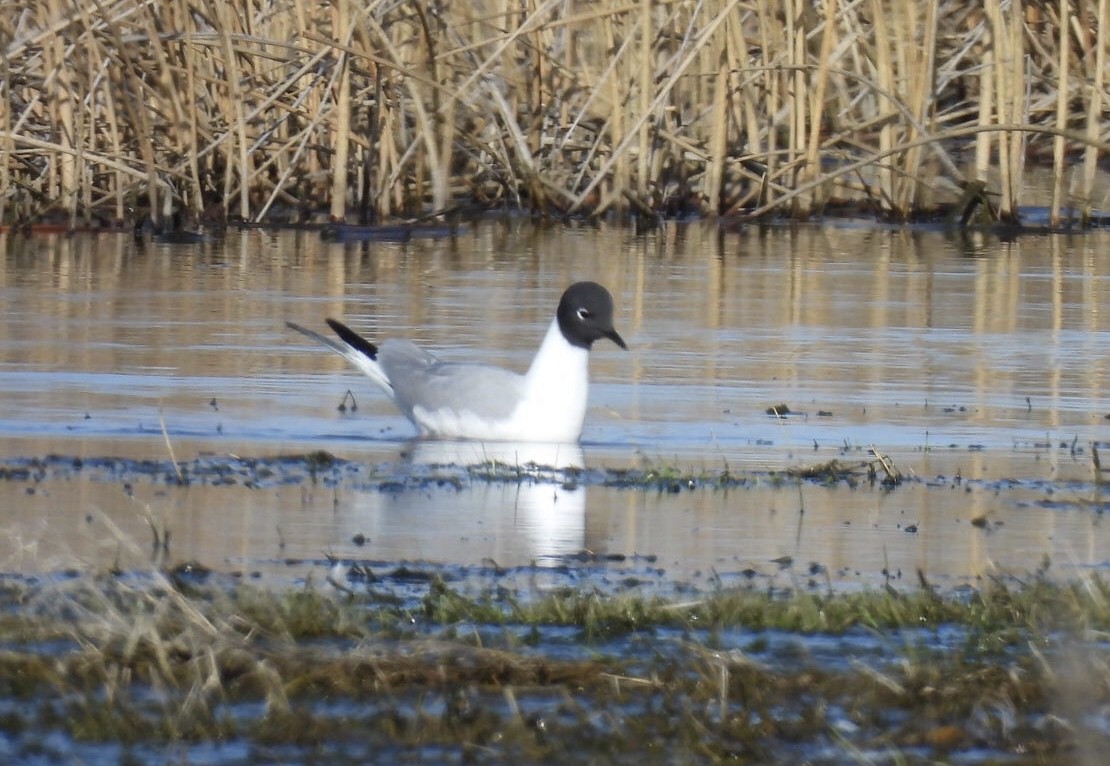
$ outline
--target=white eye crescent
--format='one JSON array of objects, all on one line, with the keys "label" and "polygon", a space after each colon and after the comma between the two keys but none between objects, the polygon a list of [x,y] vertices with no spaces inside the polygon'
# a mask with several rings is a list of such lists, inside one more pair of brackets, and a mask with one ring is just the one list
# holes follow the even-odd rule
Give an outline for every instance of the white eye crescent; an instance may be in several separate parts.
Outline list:
[{"label": "white eye crescent", "polygon": [[586,308],[579,308],[576,313],[579,319],[585,320],[592,317],[592,313]]}]

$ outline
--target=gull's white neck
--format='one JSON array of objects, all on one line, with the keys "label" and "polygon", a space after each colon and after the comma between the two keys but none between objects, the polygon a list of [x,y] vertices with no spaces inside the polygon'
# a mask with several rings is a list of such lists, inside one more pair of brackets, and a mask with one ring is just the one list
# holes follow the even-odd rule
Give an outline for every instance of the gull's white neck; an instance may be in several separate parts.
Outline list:
[{"label": "gull's white neck", "polygon": [[586,411],[588,390],[588,350],[570,344],[562,334],[557,320],[553,320],[525,378],[523,399],[512,419],[529,432],[531,441],[576,442],[580,436]]}]

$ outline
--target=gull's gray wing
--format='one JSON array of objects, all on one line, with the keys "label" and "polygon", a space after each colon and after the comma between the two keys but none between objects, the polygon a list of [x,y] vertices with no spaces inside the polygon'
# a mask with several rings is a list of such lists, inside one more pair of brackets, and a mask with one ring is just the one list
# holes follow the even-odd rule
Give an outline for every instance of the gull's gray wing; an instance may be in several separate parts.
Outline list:
[{"label": "gull's gray wing", "polygon": [[523,394],[524,376],[505,369],[483,364],[443,362],[408,341],[386,340],[380,346],[378,361],[390,382],[398,405],[408,414],[417,406],[430,412],[446,408],[458,412],[469,412],[483,418],[506,418],[514,411]]}]

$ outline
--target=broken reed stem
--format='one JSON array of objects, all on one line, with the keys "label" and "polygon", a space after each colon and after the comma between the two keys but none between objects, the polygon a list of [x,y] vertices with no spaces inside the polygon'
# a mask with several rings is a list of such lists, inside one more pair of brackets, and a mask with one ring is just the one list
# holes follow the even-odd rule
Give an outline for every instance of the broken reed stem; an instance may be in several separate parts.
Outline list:
[{"label": "broken reed stem", "polygon": [[653,55],[653,28],[652,17],[654,0],[640,0],[639,33],[640,37],[638,90],[639,94],[638,112],[644,119],[639,128],[637,154],[636,193],[641,197],[647,194],[647,185],[650,162],[650,126],[647,118],[651,108],[652,83],[654,78]]},{"label": "broken reed stem", "polygon": [[869,449],[872,455],[881,466],[888,480],[895,483],[900,483],[903,477],[890,459],[878,451],[874,445],[870,445]]},{"label": "broken reed stem", "polygon": [[[1093,195],[1098,166],[1099,153],[1095,148],[1105,121],[1103,110],[1103,92],[1106,81],[1107,54],[1110,47],[1110,32],[1107,28],[1110,23],[1110,0],[1098,0],[1097,12],[1098,16],[1093,66],[1088,75],[1090,86],[1087,96],[1086,133],[1092,143],[1088,143],[1084,155],[1084,165],[1080,195],[1080,203],[1082,207],[1082,217],[1085,222],[1091,218],[1094,202]],[[1087,55],[1084,60],[1090,61],[1091,57]]]},{"label": "broken reed stem", "polygon": [[[335,97],[335,107],[332,113],[334,122],[334,162],[331,177],[331,189],[330,216],[333,221],[343,221],[347,207],[348,172],[350,145],[351,110],[351,87],[348,56],[344,49],[337,50],[336,73],[338,87]],[[349,43],[351,31],[350,0],[338,0],[333,10],[335,37],[345,48]]]},{"label": "broken reed stem", "polygon": [[[66,41],[60,36],[53,39],[50,45],[44,48],[44,58],[48,56],[50,71],[47,79],[53,81],[53,86],[49,94],[52,117],[57,127],[58,141],[75,150],[58,158],[57,174],[51,185],[57,184],[57,193],[63,209],[75,216],[77,200],[76,173],[76,154],[79,149],[75,114],[72,102],[75,84],[70,68],[66,64]],[[48,13],[51,21],[58,22],[68,15],[60,0],[50,0]]]},{"label": "broken reed stem", "polygon": [[[12,130],[11,111],[9,107],[9,96],[11,88],[11,76],[10,63],[7,57],[0,57],[0,156],[14,157],[14,142],[12,136]],[[13,189],[11,169],[8,162],[0,161],[0,189]],[[19,218],[18,214],[9,217],[9,204],[15,200],[9,200],[9,194],[0,192],[0,223],[13,218]]]},{"label": "broken reed stem", "polygon": [[[782,77],[772,73],[776,62],[776,45],[771,41],[778,39],[781,29],[778,14],[774,13],[775,7],[771,0],[759,0],[757,14],[759,22],[761,66],[770,73],[766,99],[766,113],[776,118],[782,107]],[[775,186],[769,182],[778,175],[779,155],[778,144],[779,132],[777,125],[773,123],[766,132],[767,146],[763,153],[764,161],[764,172],[761,178],[759,199],[766,205],[772,204],[776,201]]]},{"label": "broken reed stem", "polygon": [[[1056,127],[1066,131],[1069,117],[1068,102],[1069,90],[1068,85],[1069,77],[1070,43],[1070,21],[1069,0],[1059,0],[1059,50],[1058,69],[1059,81],[1057,85],[1056,114]],[[1060,210],[1064,203],[1065,185],[1065,164],[1066,142],[1062,135],[1056,135],[1053,140],[1053,161],[1054,179],[1049,218],[1050,225],[1058,226],[1060,222]]]},{"label": "broken reed stem", "polygon": [[[816,69],[812,78],[814,82],[808,112],[809,125],[802,176],[803,180],[811,180],[820,173],[819,161],[820,143],[825,112],[825,97],[829,76],[829,68],[832,63],[832,53],[835,40],[834,22],[838,6],[836,0],[825,0],[825,17],[821,26],[821,45]],[[803,197],[802,214],[809,215],[814,209],[814,201]]]},{"label": "broken reed stem", "polygon": [[[454,99],[442,99],[439,85],[441,78],[437,62],[438,58],[437,40],[442,36],[444,29],[432,29],[425,13],[421,11],[422,26],[426,48],[430,81],[438,84],[426,90],[431,103],[429,131],[433,139],[438,132],[439,139],[430,152],[436,163],[433,169],[432,208],[438,212],[447,209],[451,202],[450,196],[451,172],[456,138],[456,110],[459,103]],[[535,105],[533,109],[538,116],[540,110],[538,105],[541,100],[540,87],[543,77],[538,77],[533,80],[530,95]],[[540,148],[541,137],[538,132],[540,121],[536,119],[530,150],[534,153]],[[542,66],[545,61],[541,54],[540,33],[536,33],[535,55],[538,65]],[[436,17],[436,23],[442,26],[442,18]]]},{"label": "broken reed stem", "polygon": [[721,196],[724,173],[724,160],[727,150],[727,138],[729,91],[728,85],[729,67],[727,62],[722,61],[717,73],[714,91],[713,116],[713,131],[710,138],[709,151],[709,163],[707,169],[704,191],[708,202],[708,214],[717,215],[721,209]]},{"label": "broken reed stem", "polygon": [[[193,211],[198,215],[202,213],[204,207],[200,192],[203,187],[200,172],[198,158],[201,147],[197,108],[186,108],[185,112],[188,116],[188,129],[185,141],[185,149],[191,183],[191,191],[190,198]],[[198,65],[195,46],[185,41],[182,47],[182,56],[185,71],[187,92],[191,100],[198,92],[197,73]]]},{"label": "broken reed stem", "polygon": [[[1009,7],[1009,14],[1003,13],[999,0],[986,0],[985,7],[991,26],[991,37],[995,52],[993,58],[995,82],[995,122],[1015,124],[1023,122],[1025,81],[1024,70],[1023,20],[1020,0],[1013,0]],[[1005,220],[1016,220],[1022,180],[1021,175],[1024,159],[1024,140],[1019,132],[999,133],[998,140],[1000,201],[999,216]]]},{"label": "broken reed stem", "polygon": [[250,220],[250,202],[248,180],[251,176],[250,142],[248,138],[244,107],[244,98],[240,85],[243,76],[240,66],[240,59],[235,50],[232,37],[236,17],[230,4],[220,4],[216,15],[219,20],[226,82],[227,100],[231,118],[229,130],[234,136],[234,146],[238,148],[237,163],[232,161],[233,157],[230,146],[227,151],[227,169],[224,175],[224,201],[230,201],[237,178],[239,189],[239,217],[243,220]]},{"label": "broken reed stem", "polygon": [[[995,95],[994,108],[994,122],[999,123],[1014,122],[1009,114],[1007,97],[1009,72],[1006,66],[1008,60],[1007,43],[1009,38],[1005,28],[999,0],[985,0],[985,8],[991,27],[991,40],[993,47],[992,63],[993,89]],[[1005,218],[1010,218],[1013,212],[1013,189],[1010,174],[1010,143],[1005,135],[999,134],[997,139],[1000,197],[1000,215]]]},{"label": "broken reed stem", "polygon": [[[627,77],[625,66],[617,66],[617,75],[609,79],[609,100],[615,106],[609,119],[610,145],[620,147],[626,144],[625,139],[626,130],[625,124],[626,106],[625,101],[627,93],[624,83]],[[619,150],[614,153],[610,163],[612,178],[608,194],[603,197],[600,209],[613,202],[613,189],[621,190],[627,188],[627,181],[629,173],[627,152]],[[607,36],[611,42],[609,47],[615,47],[616,34],[613,26],[614,22],[611,16],[606,25]],[[619,62],[626,62],[628,57],[622,56]],[[602,179],[598,175],[598,181],[592,185],[598,186]]]},{"label": "broken reed stem", "polygon": [[[878,89],[887,93],[897,93],[890,48],[887,42],[890,38],[886,20],[885,3],[881,0],[872,0],[872,12],[874,16],[875,58],[875,75]],[[884,162],[877,164],[878,187],[880,196],[880,204],[894,207],[894,174],[892,165]],[[892,154],[895,144],[895,123],[887,119],[883,119],[878,136],[878,151],[884,158]]]},{"label": "broken reed stem", "polygon": [[990,180],[990,170],[992,147],[998,137],[988,130],[993,123],[993,110],[995,81],[994,72],[994,51],[988,47],[983,54],[983,64],[978,77],[980,95],[977,119],[977,125],[984,130],[975,135],[975,152],[974,181],[986,185]]},{"label": "broken reed stem", "polygon": [[[788,141],[786,149],[786,157],[788,169],[792,180],[805,182],[804,174],[798,172],[800,159],[804,157],[804,140],[808,105],[805,68],[806,52],[806,29],[804,25],[805,19],[806,0],[793,0],[786,19],[786,36],[788,47],[789,86],[787,91],[789,95],[787,102],[791,117],[788,128]],[[797,197],[793,205],[796,212],[799,206]]]},{"label": "broken reed stem", "polygon": [[[1009,109],[1010,121],[1022,124],[1028,124],[1028,111],[1024,22],[1024,12],[1021,0],[1011,0],[1010,8],[1008,52],[1011,74],[1007,82],[1009,89],[1008,96],[1010,100]],[[1003,211],[1003,219],[1017,221],[1023,185],[1026,142],[1026,134],[1022,132],[1011,132],[1002,136],[1011,143],[1009,154],[1011,165],[1009,171],[1011,187],[1011,209]]]},{"label": "broken reed stem", "polygon": [[[916,45],[913,32],[919,28],[917,21],[918,4],[908,0],[899,5],[902,18],[898,28],[904,43],[898,47],[904,58],[902,64],[908,84],[907,110],[914,116],[906,127],[906,137],[911,141],[919,137],[932,127],[927,124],[935,91],[935,56],[938,15],[938,0],[930,0],[924,4],[924,17],[920,27],[924,33],[923,39]],[[924,187],[919,181],[925,146],[917,146],[907,150],[903,159],[902,176],[894,206],[896,214],[902,217],[908,217],[916,206]]]}]

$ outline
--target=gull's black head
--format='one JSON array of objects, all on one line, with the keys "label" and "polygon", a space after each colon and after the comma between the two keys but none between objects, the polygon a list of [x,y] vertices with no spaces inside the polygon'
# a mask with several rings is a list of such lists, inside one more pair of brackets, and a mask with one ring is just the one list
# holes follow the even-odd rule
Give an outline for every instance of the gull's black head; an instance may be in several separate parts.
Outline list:
[{"label": "gull's black head", "polygon": [[594,341],[607,337],[622,348],[627,350],[626,344],[613,327],[613,301],[609,292],[599,284],[592,282],[579,282],[570,286],[563,294],[557,310],[557,318],[561,332],[570,344],[589,350]]}]

